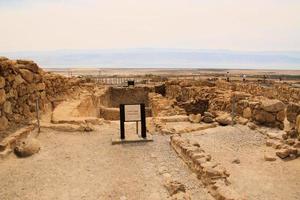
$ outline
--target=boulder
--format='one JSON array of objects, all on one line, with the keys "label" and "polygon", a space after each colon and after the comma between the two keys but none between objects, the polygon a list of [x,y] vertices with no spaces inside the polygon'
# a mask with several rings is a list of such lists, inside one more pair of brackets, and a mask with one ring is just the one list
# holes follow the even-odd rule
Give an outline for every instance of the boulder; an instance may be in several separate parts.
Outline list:
[{"label": "boulder", "polygon": [[267,100],[263,100],[261,104],[261,108],[266,111],[269,112],[277,112],[281,111],[285,109],[285,105],[280,101],[275,99],[265,99]]},{"label": "boulder", "polygon": [[22,69],[26,69],[31,71],[32,72],[37,73],[39,72],[39,68],[37,64],[32,61],[28,60],[17,60],[18,68]]},{"label": "boulder", "polygon": [[294,124],[296,123],[296,119],[299,114],[300,116],[300,104],[293,103],[289,103],[287,107],[287,108],[286,112],[288,121]]},{"label": "boulder", "polygon": [[255,120],[261,123],[272,123],[276,121],[276,116],[269,112],[267,112],[264,110],[256,110],[255,113],[255,117],[254,115]]},{"label": "boulder", "polygon": [[1,116],[3,117],[0,117],[0,131],[6,130],[7,129],[9,124],[7,118],[5,116]]},{"label": "boulder", "polygon": [[247,119],[251,119],[252,113],[251,109],[252,108],[248,107],[244,109],[243,112],[243,117]]},{"label": "boulder", "polygon": [[250,129],[253,130],[255,130],[259,127],[257,125],[251,122],[250,122],[247,124]]},{"label": "boulder", "polygon": [[290,153],[288,149],[282,149],[278,151],[277,150],[276,155],[282,159],[287,158],[288,157]]},{"label": "boulder", "polygon": [[189,117],[189,121],[193,123],[200,123],[202,118],[201,119],[201,114],[190,114]]},{"label": "boulder", "polygon": [[0,89],[0,105],[4,103],[6,100],[6,94],[4,89]]},{"label": "boulder", "polygon": [[5,103],[3,105],[3,112],[8,114],[12,114],[12,109],[11,102],[9,101],[5,101]]},{"label": "boulder", "polygon": [[212,113],[208,112],[204,112],[204,116],[206,117],[215,118],[215,117]]},{"label": "boulder", "polygon": [[300,115],[298,115],[296,119],[296,124],[295,128],[298,133],[299,136],[300,134]]},{"label": "boulder", "polygon": [[296,141],[296,139],[290,138],[285,141],[286,143],[286,144],[290,145],[294,145]]},{"label": "boulder", "polygon": [[189,194],[184,192],[179,192],[175,194],[171,197],[171,199],[169,200],[191,200],[191,198]]},{"label": "boulder", "polygon": [[238,117],[237,122],[237,123],[242,125],[246,125],[249,121],[248,119],[242,117]]},{"label": "boulder", "polygon": [[232,116],[231,118],[230,114],[226,113],[227,114],[224,114],[220,116],[218,116],[215,120],[221,125],[228,125],[232,124]]},{"label": "boulder", "polygon": [[24,80],[25,80],[29,83],[31,83],[33,80],[33,76],[32,72],[26,69],[20,69],[21,74]]},{"label": "boulder", "polygon": [[3,88],[4,88],[5,84],[5,79],[2,77],[0,77],[0,89]]},{"label": "boulder", "polygon": [[180,192],[184,192],[184,194],[186,190],[184,185],[181,183],[177,181],[171,180],[167,180],[164,184],[164,185],[168,192],[170,196],[172,196]]},{"label": "boulder", "polygon": [[276,116],[276,119],[281,122],[283,122],[285,118],[285,111],[283,110],[279,112],[278,112]]},{"label": "boulder", "polygon": [[46,86],[45,83],[38,83],[36,86],[36,90],[41,91],[45,90]]},{"label": "boulder", "polygon": [[276,152],[276,155],[282,159],[284,159],[288,157],[291,157],[292,158],[297,156],[298,154],[298,152],[297,148],[291,147],[287,147],[285,148],[280,150]]},{"label": "boulder", "polygon": [[25,82],[25,81],[22,77],[21,75],[17,75],[14,80],[13,88],[14,87],[15,88],[21,84]]},{"label": "boulder", "polygon": [[204,116],[203,121],[206,123],[213,123],[214,121],[214,119],[210,117],[206,116]]},{"label": "boulder", "polygon": [[272,155],[268,153],[265,153],[264,156],[264,160],[267,161],[275,161],[276,159],[277,158]]},{"label": "boulder", "polygon": [[19,157],[27,157],[32,155],[38,152],[39,152],[40,148],[40,144],[38,140],[33,138],[30,138],[26,139],[19,141],[14,149],[15,154]]}]

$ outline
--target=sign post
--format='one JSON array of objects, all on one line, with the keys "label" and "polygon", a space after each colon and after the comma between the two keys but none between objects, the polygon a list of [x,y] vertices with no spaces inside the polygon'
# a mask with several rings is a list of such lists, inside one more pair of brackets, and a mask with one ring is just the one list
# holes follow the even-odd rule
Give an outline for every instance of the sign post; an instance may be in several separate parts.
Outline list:
[{"label": "sign post", "polygon": [[123,140],[125,139],[125,122],[136,122],[136,132],[138,135],[138,123],[141,122],[141,134],[142,138],[146,139],[147,138],[146,129],[146,121],[145,104],[138,104],[130,105],[120,104],[120,139]]}]

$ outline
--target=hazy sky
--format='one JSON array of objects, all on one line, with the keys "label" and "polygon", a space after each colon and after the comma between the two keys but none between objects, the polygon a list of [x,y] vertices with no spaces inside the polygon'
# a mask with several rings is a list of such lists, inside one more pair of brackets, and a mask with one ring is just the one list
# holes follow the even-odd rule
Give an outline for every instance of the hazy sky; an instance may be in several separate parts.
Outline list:
[{"label": "hazy sky", "polygon": [[70,49],[132,48],[142,48],[146,47],[161,48],[186,48],[209,49],[254,50],[258,51],[271,50],[300,50],[300,0],[0,0],[0,51],[41,50]]}]

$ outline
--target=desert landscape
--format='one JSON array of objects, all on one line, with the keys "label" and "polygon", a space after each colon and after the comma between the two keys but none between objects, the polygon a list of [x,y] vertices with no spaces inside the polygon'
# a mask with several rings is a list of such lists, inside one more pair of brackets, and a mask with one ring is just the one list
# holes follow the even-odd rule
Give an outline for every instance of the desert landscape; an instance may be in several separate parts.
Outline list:
[{"label": "desert landscape", "polygon": [[[18,199],[27,200],[40,199],[109,199],[132,200],[147,199],[151,200],[170,199],[194,200],[286,199],[295,200],[300,198],[300,87],[299,70],[255,70],[139,69],[59,69],[41,68],[34,61],[22,60],[12,60],[1,56],[0,61],[0,197],[5,200]],[[126,139],[120,139],[120,130],[121,124],[120,105],[144,104],[145,108],[145,120],[148,142],[136,129],[141,130],[142,123],[125,122]],[[113,144],[114,137],[120,140],[120,144]],[[127,143],[133,137],[135,142]]]}]

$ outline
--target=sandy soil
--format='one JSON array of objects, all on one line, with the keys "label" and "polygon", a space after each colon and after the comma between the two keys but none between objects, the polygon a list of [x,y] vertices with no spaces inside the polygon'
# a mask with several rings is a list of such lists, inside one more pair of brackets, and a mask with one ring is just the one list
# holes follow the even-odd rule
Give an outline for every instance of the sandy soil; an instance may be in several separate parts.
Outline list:
[{"label": "sandy soil", "polygon": [[[244,126],[238,125],[234,127],[229,126],[225,127],[219,127],[189,134],[182,135],[192,140],[196,140],[207,152],[211,154],[214,160],[221,163],[230,173],[230,180],[234,188],[247,199],[258,200],[272,199],[273,200],[280,200],[284,199],[293,200],[299,199],[300,195],[299,186],[300,188],[300,159],[289,161],[283,161],[279,158],[274,162],[264,161],[264,153],[265,151],[274,155],[275,151],[274,149],[265,146],[265,139],[263,135]],[[240,159],[240,164],[231,163],[235,159]]]},{"label": "sandy soil", "polygon": [[211,200],[212,198],[203,187],[200,182],[175,153],[171,148],[169,144],[169,137],[156,135],[153,142],[149,143],[118,145],[111,145],[111,140],[112,134],[118,134],[119,123],[112,123],[98,127],[97,131],[86,134],[76,133],[70,134],[48,130],[43,130],[39,137],[42,147],[41,151],[37,154],[31,157],[23,159],[16,158],[13,154],[0,163],[0,199],[7,200],[16,200],[20,199],[25,200],[50,200],[54,199],[69,200],[86,199],[90,200],[97,199],[127,199],[134,200],[147,199],[152,200],[159,199],[168,199],[169,195],[163,185],[165,177],[170,177],[184,184],[193,199],[206,200]]}]

